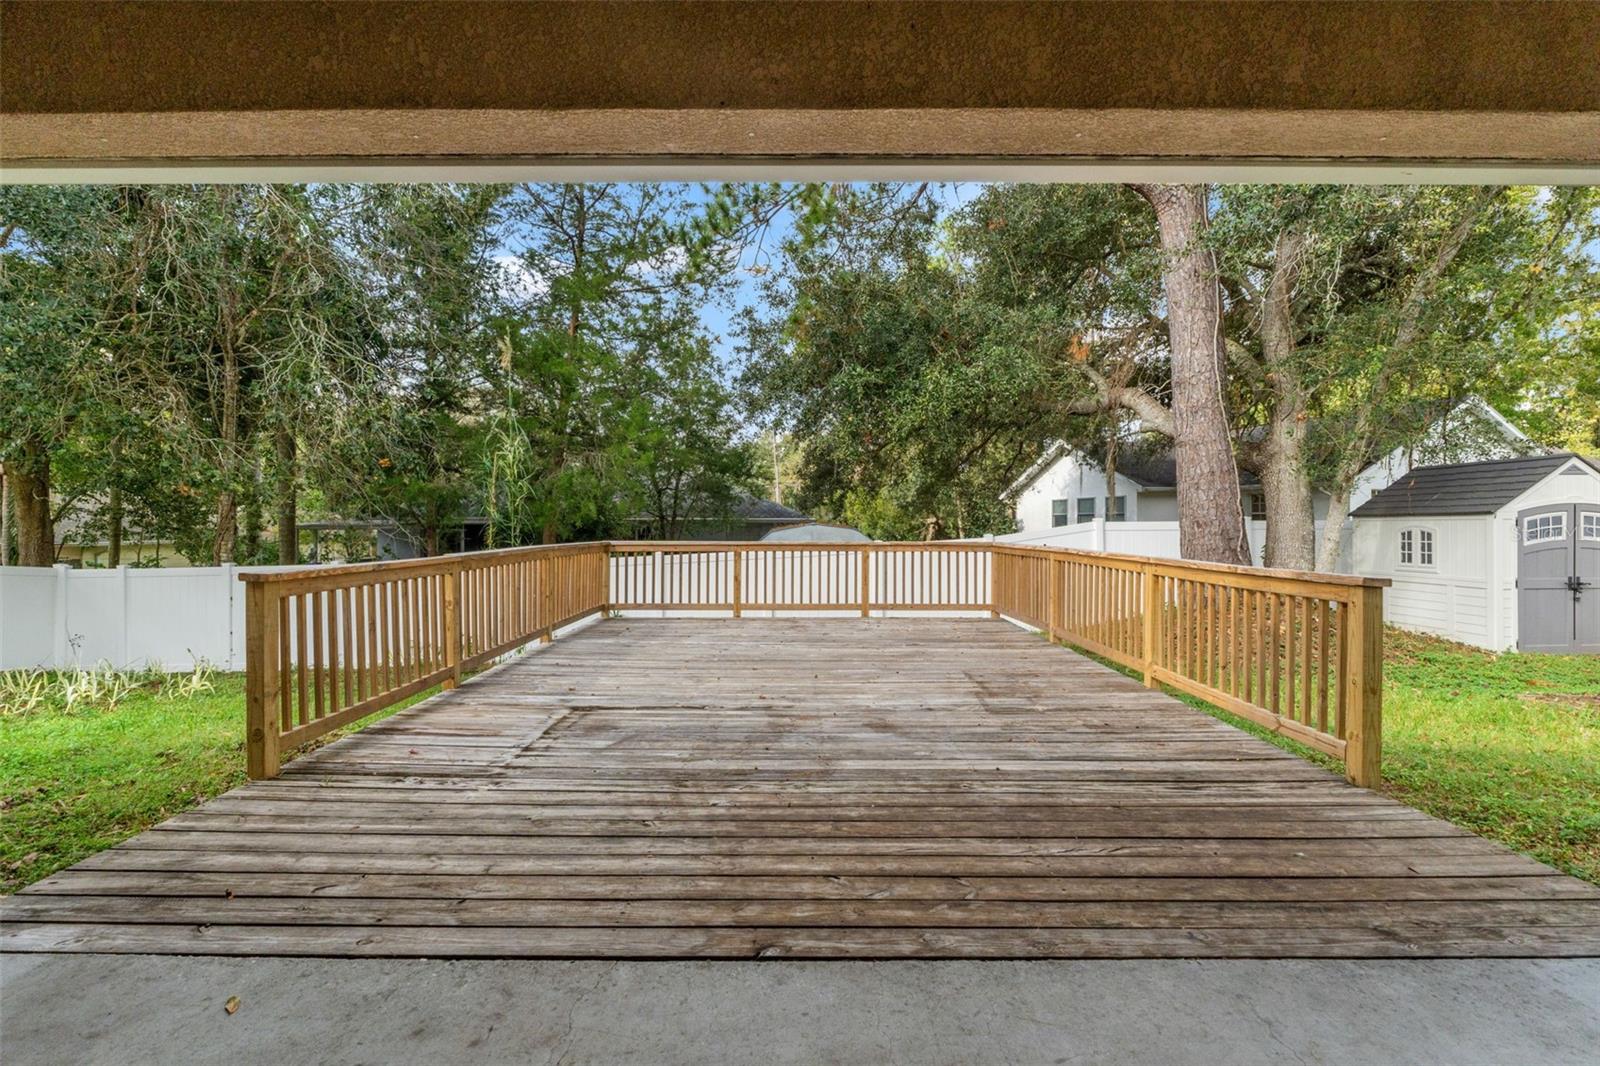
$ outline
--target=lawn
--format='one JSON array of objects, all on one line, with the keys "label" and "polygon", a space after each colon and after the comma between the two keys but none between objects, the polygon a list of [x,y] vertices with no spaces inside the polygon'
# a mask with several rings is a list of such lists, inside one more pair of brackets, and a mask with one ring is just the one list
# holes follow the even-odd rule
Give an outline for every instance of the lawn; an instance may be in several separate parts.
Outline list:
[{"label": "lawn", "polygon": [[[1600,884],[1600,658],[1488,653],[1391,629],[1386,634],[1383,767],[1386,791],[1405,802]],[[52,704],[21,713],[0,710],[0,891],[13,891],[244,781],[242,677],[218,674],[190,692],[146,680],[111,709],[91,699],[71,710]],[[1214,713],[1337,770],[1332,761],[1218,711]]]},{"label": "lawn", "polygon": [[[1600,883],[1600,656],[1565,656],[1509,653],[1500,655],[1422,635],[1386,628],[1382,755],[1383,791],[1408,804],[1459,825],[1589,881]],[[1342,771],[1341,763],[1191,698],[1179,698],[1333,770]]]},{"label": "lawn", "polygon": [[34,709],[18,712],[18,701],[0,692],[0,892],[11,892],[244,782],[244,707],[242,674],[215,674],[187,687],[145,679],[125,695],[85,697],[68,710],[59,697],[60,675],[50,676],[53,698]]},{"label": "lawn", "polygon": [[1403,801],[1591,881],[1600,883],[1600,656],[1500,655],[1392,629],[1386,632],[1383,768],[1386,791]]}]

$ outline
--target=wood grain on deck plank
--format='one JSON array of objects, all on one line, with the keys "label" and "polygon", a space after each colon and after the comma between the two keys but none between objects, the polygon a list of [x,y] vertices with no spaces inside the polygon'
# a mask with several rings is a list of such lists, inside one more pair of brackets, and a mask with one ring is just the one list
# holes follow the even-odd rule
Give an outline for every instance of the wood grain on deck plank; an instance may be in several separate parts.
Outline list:
[{"label": "wood grain on deck plank", "polygon": [[743,619],[603,621],[289,764],[282,778],[246,785],[34,885],[0,905],[5,950],[440,957],[1027,957],[1552,956],[1600,954],[1600,890],[1337,777],[1097,664],[998,621],[935,619]]}]

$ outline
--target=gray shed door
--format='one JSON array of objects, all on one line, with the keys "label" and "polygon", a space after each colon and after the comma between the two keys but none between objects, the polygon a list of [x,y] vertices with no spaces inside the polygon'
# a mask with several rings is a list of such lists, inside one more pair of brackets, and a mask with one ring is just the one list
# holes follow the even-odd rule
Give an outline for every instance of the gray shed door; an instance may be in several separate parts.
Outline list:
[{"label": "gray shed door", "polygon": [[1589,505],[1556,505],[1526,509],[1518,515],[1519,566],[1518,573],[1519,648],[1524,651],[1568,653],[1600,653],[1600,507]]}]

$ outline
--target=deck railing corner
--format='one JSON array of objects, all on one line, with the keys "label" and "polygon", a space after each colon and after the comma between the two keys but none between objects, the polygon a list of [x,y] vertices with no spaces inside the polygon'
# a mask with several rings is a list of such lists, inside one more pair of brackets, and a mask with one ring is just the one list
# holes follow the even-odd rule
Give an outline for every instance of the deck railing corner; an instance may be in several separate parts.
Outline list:
[{"label": "deck railing corner", "polygon": [[1370,788],[1380,781],[1383,586],[1387,581],[1072,550],[970,542],[805,544],[618,541],[532,547],[303,571],[240,574],[247,585],[247,762],[251,778],[276,776],[283,752],[435,685],[452,689],[466,672],[589,615],[631,610],[726,612],[734,617],[791,611],[846,613],[956,611],[1008,617],[1131,669],[1150,687],[1170,686],[1343,761],[1348,779]]}]

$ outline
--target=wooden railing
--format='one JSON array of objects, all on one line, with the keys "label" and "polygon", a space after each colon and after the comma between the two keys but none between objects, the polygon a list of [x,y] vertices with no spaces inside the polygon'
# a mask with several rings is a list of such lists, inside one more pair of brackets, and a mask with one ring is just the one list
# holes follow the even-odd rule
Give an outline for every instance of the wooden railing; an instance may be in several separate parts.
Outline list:
[{"label": "wooden railing", "polygon": [[1351,781],[1371,787],[1380,780],[1382,645],[1382,591],[1388,580],[1247,568],[1080,551],[995,546],[995,609],[1062,640],[1142,672],[1147,686],[1169,685],[1342,760]]},{"label": "wooden railing", "polygon": [[435,685],[454,687],[462,674],[534,639],[548,639],[554,629],[604,609],[607,595],[605,543],[522,548],[312,570],[240,574],[246,584],[247,708],[247,770],[252,779],[276,776],[281,753]]},{"label": "wooden railing", "polygon": [[979,611],[1011,618],[1140,672],[1148,686],[1169,685],[1342,760],[1351,781],[1372,787],[1378,782],[1381,725],[1382,589],[1388,581],[979,542],[792,544],[713,542],[615,542],[527,548],[309,571],[242,574],[247,586],[248,769],[253,778],[276,775],[281,752],[437,684],[452,686],[469,670],[591,614],[617,610],[755,612]]},{"label": "wooden railing", "polygon": [[988,544],[963,542],[804,544],[685,542],[616,542],[611,545],[611,606],[616,609],[717,610],[740,616],[745,611],[854,611],[865,617],[875,610],[991,610],[989,575],[990,553]]}]

